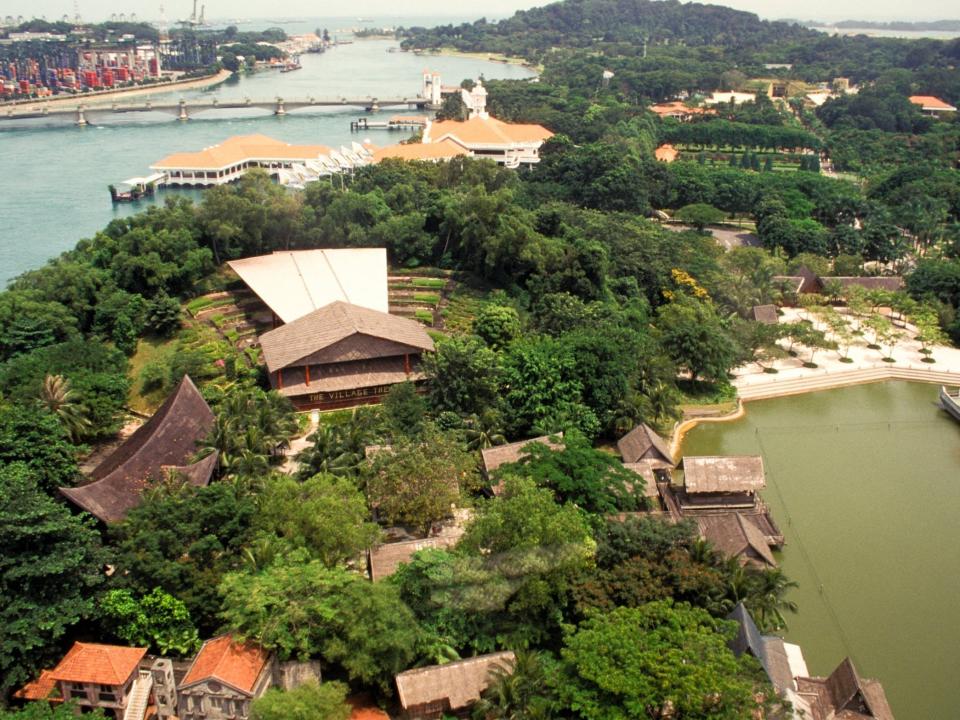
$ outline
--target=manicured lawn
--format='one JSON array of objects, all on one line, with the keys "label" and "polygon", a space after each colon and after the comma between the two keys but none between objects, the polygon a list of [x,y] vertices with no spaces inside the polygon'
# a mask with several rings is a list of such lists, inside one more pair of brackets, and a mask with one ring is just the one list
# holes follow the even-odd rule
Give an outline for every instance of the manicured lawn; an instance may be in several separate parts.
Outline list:
[{"label": "manicured lawn", "polygon": [[130,359],[130,366],[129,375],[132,381],[129,399],[129,406],[137,412],[150,413],[162,403],[164,392],[160,390],[143,395],[140,374],[145,366],[152,363],[167,364],[175,351],[178,341],[176,337],[171,339],[151,338],[144,338],[139,341],[136,352]]}]

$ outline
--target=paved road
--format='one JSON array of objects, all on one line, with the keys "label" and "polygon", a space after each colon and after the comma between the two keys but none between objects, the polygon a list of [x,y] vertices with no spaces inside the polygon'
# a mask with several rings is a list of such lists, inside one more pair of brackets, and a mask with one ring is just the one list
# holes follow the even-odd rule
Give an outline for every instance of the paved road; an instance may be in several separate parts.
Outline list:
[{"label": "paved road", "polygon": [[[732,228],[708,228],[708,230],[713,236],[725,249],[729,250],[734,247],[747,246],[759,247],[761,244],[757,236],[749,231]],[[663,225],[666,229],[677,232],[694,229],[689,226],[677,223],[664,223]]]}]

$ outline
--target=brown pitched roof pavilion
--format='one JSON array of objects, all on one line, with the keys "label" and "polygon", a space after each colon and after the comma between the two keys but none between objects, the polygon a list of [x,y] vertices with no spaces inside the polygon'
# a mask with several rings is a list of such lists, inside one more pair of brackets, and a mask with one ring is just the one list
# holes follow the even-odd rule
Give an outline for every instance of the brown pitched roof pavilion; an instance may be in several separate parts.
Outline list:
[{"label": "brown pitched roof pavilion", "polygon": [[684,482],[685,490],[688,494],[701,493],[752,493],[764,489],[765,479],[762,458],[758,456],[705,456],[699,457],[689,456],[683,458]]},{"label": "brown pitched roof pavilion", "polygon": [[399,674],[395,678],[400,701],[404,710],[434,703],[444,703],[449,710],[456,711],[479,699],[481,694],[490,684],[493,671],[498,668],[509,671],[515,660],[514,652],[504,651],[475,657],[442,665],[412,669]]},{"label": "brown pitched roof pavilion", "polygon": [[92,482],[76,488],[60,488],[61,493],[78,506],[107,523],[123,520],[131,509],[139,504],[142,492],[151,480],[160,480],[165,468],[173,468],[183,473],[191,484],[202,487],[208,483],[215,465],[215,459],[206,458],[192,465],[187,462],[197,450],[197,443],[206,436],[214,422],[214,415],[190,378],[185,376],[153,416],[91,473]]},{"label": "brown pitched roof pavilion", "polygon": [[643,422],[617,441],[617,447],[624,463],[636,463],[642,460],[658,460],[663,462],[665,467],[673,468],[674,464],[670,449],[664,440],[652,429]]},{"label": "brown pitched roof pavilion", "polygon": [[[260,343],[269,372],[301,364],[305,359],[321,350],[328,348],[354,335],[371,337],[391,342],[417,352],[434,350],[433,341],[419,322],[343,302],[336,301],[261,336]],[[359,360],[365,357],[337,357],[330,360]]]},{"label": "brown pitched roof pavilion", "polygon": [[541,443],[553,450],[562,451],[565,446],[561,443],[556,442],[551,438],[556,437],[562,440],[564,434],[561,432],[551,436],[543,436],[504,445],[495,446],[482,450],[481,454],[484,473],[488,476],[502,465],[517,462],[521,459],[527,446],[533,443]]}]

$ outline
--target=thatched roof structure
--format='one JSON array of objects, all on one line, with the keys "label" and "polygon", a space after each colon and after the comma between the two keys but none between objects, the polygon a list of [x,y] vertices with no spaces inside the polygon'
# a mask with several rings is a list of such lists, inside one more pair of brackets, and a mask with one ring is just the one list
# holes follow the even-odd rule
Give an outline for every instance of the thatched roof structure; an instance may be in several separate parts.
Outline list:
[{"label": "thatched roof structure", "polygon": [[738,558],[742,565],[751,564],[758,567],[776,567],[777,563],[773,555],[766,537],[760,529],[741,513],[728,512],[719,514],[699,515],[696,519],[701,536],[725,556]]},{"label": "thatched roof structure", "polygon": [[162,479],[165,471],[171,469],[185,476],[190,485],[201,486],[207,485],[216,466],[216,454],[208,456],[196,463],[187,462],[197,451],[199,442],[205,438],[214,422],[214,415],[190,378],[186,375],[154,415],[91,473],[92,483],[73,488],[60,488],[60,492],[75,504],[107,523],[122,521],[131,509],[139,504],[142,492],[150,483]]},{"label": "thatched roof structure", "polygon": [[460,710],[479,699],[481,694],[490,684],[493,671],[497,669],[508,671],[512,668],[515,658],[513,652],[505,651],[480,656],[446,664],[413,669],[399,674],[395,678],[400,702],[405,711],[426,707],[454,711]]},{"label": "thatched roof structure", "polygon": [[556,451],[561,451],[565,448],[562,443],[556,442],[554,438],[563,439],[563,432],[548,436],[543,436],[504,445],[495,446],[482,450],[482,456],[483,470],[487,477],[498,468],[503,465],[518,462],[522,457],[527,446],[533,443],[541,443]]},{"label": "thatched roof structure", "polygon": [[726,618],[738,622],[738,633],[728,645],[737,657],[746,652],[758,660],[775,689],[781,693],[787,689],[792,689],[794,685],[791,670],[783,640],[777,637],[761,635],[751,615],[741,601]]},{"label": "thatched roof structure", "polygon": [[765,487],[765,478],[762,458],[758,456],[685,456],[682,461],[684,473],[684,486],[687,494],[706,493],[754,493]]},{"label": "thatched roof structure", "polygon": [[644,491],[644,496],[648,498],[659,498],[659,493],[656,475],[654,471],[663,468],[663,462],[656,460],[642,460],[635,463],[624,463],[624,468],[633,472],[641,476],[645,480]]},{"label": "thatched roof structure", "polygon": [[776,306],[771,304],[754,306],[751,310],[751,316],[753,320],[762,324],[771,325],[777,325],[779,321]]},{"label": "thatched roof structure", "polygon": [[833,720],[895,720],[882,686],[877,680],[860,678],[850,658],[845,658],[828,678],[797,678],[797,689],[799,694],[808,701],[816,719]]},{"label": "thatched roof structure", "polygon": [[653,430],[645,423],[639,425],[618,440],[617,446],[624,463],[636,463],[642,460],[656,460],[671,468],[675,466],[668,444]]},{"label": "thatched roof structure", "polygon": [[435,349],[433,341],[419,322],[343,302],[336,301],[261,336],[260,343],[268,370],[272,372],[292,366],[323,364],[415,354]]},{"label": "thatched roof structure", "polygon": [[368,551],[368,556],[370,577],[372,581],[377,581],[393,574],[401,563],[408,562],[416,552],[425,549],[442,549],[454,547],[463,533],[462,528],[458,533],[382,544]]}]

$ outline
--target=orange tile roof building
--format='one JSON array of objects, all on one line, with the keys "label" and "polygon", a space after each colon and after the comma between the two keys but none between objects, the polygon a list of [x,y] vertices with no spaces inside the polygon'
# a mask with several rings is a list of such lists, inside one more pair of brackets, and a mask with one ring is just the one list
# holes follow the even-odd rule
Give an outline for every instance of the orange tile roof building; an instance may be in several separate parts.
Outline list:
[{"label": "orange tile roof building", "polygon": [[553,133],[540,125],[508,123],[493,117],[486,111],[487,91],[479,80],[472,90],[460,89],[462,100],[469,113],[468,119],[463,121],[447,120],[428,123],[423,133],[422,144],[433,145],[447,142],[455,144],[474,157],[491,159],[509,168],[517,168],[523,165],[530,166],[539,162],[539,150],[543,143],[553,137]]},{"label": "orange tile roof building", "polygon": [[933,116],[940,116],[947,113],[955,113],[957,108],[934,96],[922,96],[918,95],[909,97],[909,101],[920,108],[923,112]]},{"label": "orange tile roof building", "polygon": [[399,144],[376,149],[372,154],[372,163],[377,164],[387,159],[394,159],[411,161],[438,162],[449,160],[456,157],[469,156],[470,152],[462,146],[448,139],[438,142],[426,144],[420,143]]},{"label": "orange tile roof building", "polygon": [[276,664],[269,652],[254,643],[238,641],[230,635],[224,635],[205,642],[179,685],[178,694],[178,717],[182,720],[211,720],[225,718],[244,720],[249,716],[251,702],[262,695],[272,684]]},{"label": "orange tile roof building", "polygon": [[142,681],[137,670],[148,649],[90,643],[76,642],[56,667],[42,674],[36,684],[56,683],[61,698],[74,701],[79,707],[89,709],[100,708],[119,720],[123,718],[133,696],[144,690],[149,694],[149,681]]},{"label": "orange tile roof building", "polygon": [[165,185],[207,187],[236,181],[252,168],[262,168],[282,181],[290,174],[306,174],[315,178],[368,163],[368,153],[362,145],[356,145],[350,149],[342,148],[338,151],[324,145],[294,145],[260,134],[233,137],[198,152],[175,153],[153,164],[150,168],[166,175]]},{"label": "orange tile roof building", "polygon": [[684,121],[688,120],[695,116],[707,114],[713,114],[715,110],[698,107],[690,107],[681,101],[672,101],[674,102],[661,103],[651,106],[650,111],[662,118],[671,118]]},{"label": "orange tile roof building", "polygon": [[516,168],[522,165],[533,165],[539,162],[539,150],[545,141],[553,137],[553,133],[540,125],[507,123],[490,116],[484,112],[476,115],[465,121],[440,121],[429,124],[423,133],[423,144],[432,144],[449,141],[461,147],[475,157],[491,159],[500,164],[510,168]]}]

